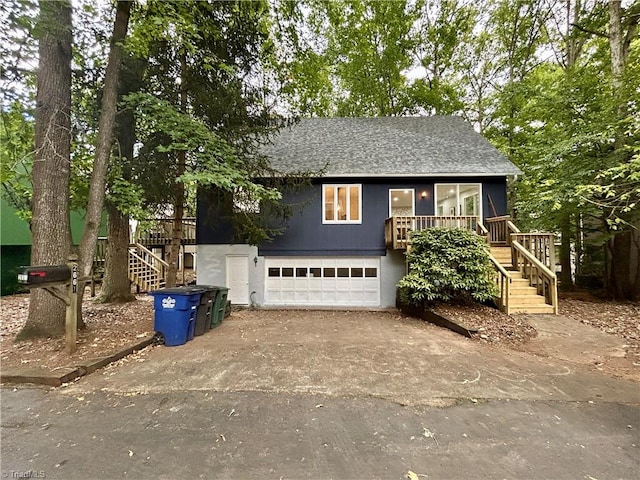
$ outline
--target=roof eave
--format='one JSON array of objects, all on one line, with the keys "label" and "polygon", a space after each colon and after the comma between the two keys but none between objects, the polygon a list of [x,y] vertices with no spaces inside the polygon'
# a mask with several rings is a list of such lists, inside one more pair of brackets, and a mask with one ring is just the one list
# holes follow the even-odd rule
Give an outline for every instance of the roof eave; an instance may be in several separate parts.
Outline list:
[{"label": "roof eave", "polygon": [[422,178],[451,177],[507,177],[519,175],[523,172],[492,172],[488,173],[482,172],[468,172],[464,173],[448,172],[421,173],[419,174],[395,173],[391,174],[387,173],[382,174],[360,173],[334,173],[328,172],[322,177],[339,178]]}]

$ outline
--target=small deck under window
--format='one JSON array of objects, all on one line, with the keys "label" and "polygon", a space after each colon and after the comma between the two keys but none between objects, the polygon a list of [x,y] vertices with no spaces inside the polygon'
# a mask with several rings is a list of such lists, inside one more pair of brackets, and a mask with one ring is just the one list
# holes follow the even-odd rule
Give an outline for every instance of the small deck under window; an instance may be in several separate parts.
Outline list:
[{"label": "small deck under window", "polygon": [[385,243],[387,248],[397,250],[406,250],[408,245],[409,236],[413,232],[435,227],[450,228],[464,228],[475,232],[479,220],[479,216],[394,216],[386,219],[385,224]]}]

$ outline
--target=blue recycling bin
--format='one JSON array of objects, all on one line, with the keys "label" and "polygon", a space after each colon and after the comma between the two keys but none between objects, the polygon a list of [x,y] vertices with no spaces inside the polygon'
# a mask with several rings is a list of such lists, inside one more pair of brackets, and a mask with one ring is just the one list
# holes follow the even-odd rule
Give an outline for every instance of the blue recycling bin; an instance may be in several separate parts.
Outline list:
[{"label": "blue recycling bin", "polygon": [[175,346],[182,345],[194,337],[197,308],[200,302],[200,297],[205,289],[193,287],[178,287],[156,290],[148,293],[154,297],[154,330],[162,334],[165,346]]}]

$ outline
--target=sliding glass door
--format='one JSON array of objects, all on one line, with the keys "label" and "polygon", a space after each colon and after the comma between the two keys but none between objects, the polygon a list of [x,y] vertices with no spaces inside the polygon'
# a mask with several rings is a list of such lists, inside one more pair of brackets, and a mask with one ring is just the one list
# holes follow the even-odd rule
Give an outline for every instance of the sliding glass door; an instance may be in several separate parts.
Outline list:
[{"label": "sliding glass door", "polygon": [[475,216],[482,217],[481,204],[481,184],[436,184],[435,189],[435,195],[436,215],[441,216]]}]

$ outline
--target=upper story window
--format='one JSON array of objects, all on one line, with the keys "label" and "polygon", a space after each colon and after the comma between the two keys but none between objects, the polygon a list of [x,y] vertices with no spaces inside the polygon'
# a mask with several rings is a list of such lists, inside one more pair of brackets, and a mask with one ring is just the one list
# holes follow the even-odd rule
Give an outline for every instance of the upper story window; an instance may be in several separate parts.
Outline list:
[{"label": "upper story window", "polygon": [[435,196],[436,214],[440,216],[477,216],[482,217],[481,204],[481,184],[435,184]]},{"label": "upper story window", "polygon": [[354,184],[338,185],[323,185],[323,223],[361,223],[362,188],[360,184]]}]

